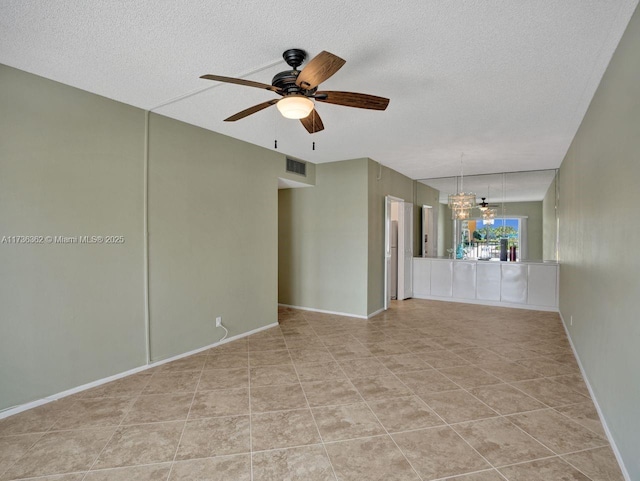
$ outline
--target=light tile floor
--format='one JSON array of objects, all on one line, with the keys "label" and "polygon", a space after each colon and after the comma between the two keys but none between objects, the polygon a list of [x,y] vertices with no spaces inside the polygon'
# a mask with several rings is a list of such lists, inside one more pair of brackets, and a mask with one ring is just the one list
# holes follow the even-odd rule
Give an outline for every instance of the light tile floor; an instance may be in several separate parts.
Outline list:
[{"label": "light tile floor", "polygon": [[623,479],[581,376],[557,314],[431,301],[410,300],[394,303],[390,310],[368,321],[289,309],[280,309],[280,326],[25,412],[0,421],[0,481],[31,479],[63,481],[170,480],[272,481],[409,481],[414,480],[505,481],[572,480],[611,481]]}]

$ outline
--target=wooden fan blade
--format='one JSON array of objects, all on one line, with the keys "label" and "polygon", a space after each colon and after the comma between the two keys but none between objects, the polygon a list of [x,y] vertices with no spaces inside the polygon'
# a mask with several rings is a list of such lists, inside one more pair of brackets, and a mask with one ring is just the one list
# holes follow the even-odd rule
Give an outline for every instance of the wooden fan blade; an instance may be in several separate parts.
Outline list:
[{"label": "wooden fan blade", "polygon": [[208,74],[200,77],[202,79],[214,80],[215,81],[235,84],[253,87],[264,89],[276,92],[280,92],[280,89],[271,85],[253,81],[249,80],[235,78],[215,75]]},{"label": "wooden fan blade", "polygon": [[296,85],[306,90],[310,90],[316,87],[322,82],[326,80],[336,73],[345,63],[346,61],[339,57],[323,50],[322,52],[309,61],[307,65],[303,69],[298,76],[296,80]]},{"label": "wooden fan blade", "polygon": [[377,110],[385,110],[389,103],[389,99],[381,97],[360,93],[336,91],[318,91],[314,96],[316,101],[339,105],[358,108]]},{"label": "wooden fan blade", "polygon": [[269,101],[258,104],[251,107],[235,114],[231,116],[223,121],[229,122],[236,121],[262,110],[272,105],[275,105],[280,99],[274,99]]},{"label": "wooden fan blade", "polygon": [[305,118],[299,119],[308,132],[311,134],[324,130],[324,126],[320,117],[315,109]]}]

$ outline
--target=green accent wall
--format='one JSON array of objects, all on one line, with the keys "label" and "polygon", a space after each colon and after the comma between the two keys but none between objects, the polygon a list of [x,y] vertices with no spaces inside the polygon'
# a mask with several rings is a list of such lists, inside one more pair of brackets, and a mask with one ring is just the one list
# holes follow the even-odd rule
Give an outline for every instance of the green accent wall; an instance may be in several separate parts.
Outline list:
[{"label": "green accent wall", "polygon": [[367,179],[368,159],[357,159],[348,161],[316,164],[316,186],[311,188],[283,189],[279,191],[279,237],[278,256],[279,260],[278,301],[283,304],[362,316],[367,314],[367,216],[368,188]]},{"label": "green accent wall", "polygon": [[[144,282],[144,221],[145,111],[5,66],[0,66],[0,241],[3,236],[124,236],[124,244],[0,244],[0,411],[144,365],[146,361]],[[218,315],[233,336],[277,321],[278,177],[313,184],[315,166],[308,164],[308,178],[285,172],[285,157],[281,154],[151,113],[149,144],[149,243],[151,360],[160,360],[217,342],[223,333],[213,325]]]},{"label": "green accent wall", "polygon": [[0,67],[0,237],[18,235],[49,236],[124,235],[124,244],[0,244],[0,410],[24,403],[145,364],[145,347],[143,285],[143,189],[144,111],[4,66]]},{"label": "green accent wall", "polygon": [[277,321],[277,248],[278,240],[277,217],[277,168],[283,158],[281,154],[162,116],[152,115],[150,120],[149,207],[149,264],[151,331],[151,358],[155,361],[176,355],[218,341],[225,331],[214,326],[216,316],[222,316],[222,322],[229,330],[229,336],[240,334]]},{"label": "green accent wall", "polygon": [[640,12],[636,10],[602,79],[588,110],[560,168],[559,181],[559,212],[560,310],[591,387],[632,480],[640,479],[640,415],[640,321],[638,297],[640,290],[640,263],[635,246],[640,238],[640,224],[636,218],[640,194]]},{"label": "green accent wall", "polygon": [[[401,174],[368,158],[368,242],[366,243],[368,255],[367,278],[367,314],[373,314],[384,307],[384,249],[385,197],[388,195],[402,199],[406,202],[414,203],[414,190],[416,182]],[[417,208],[414,204],[414,213]],[[416,230],[414,222],[414,231]]]},{"label": "green accent wall", "polygon": [[384,300],[384,224],[385,195],[390,195],[414,203],[416,182],[370,159],[353,160],[316,165],[316,186],[312,188],[289,189],[281,190],[279,196],[279,302],[283,304],[366,317],[382,308]]}]

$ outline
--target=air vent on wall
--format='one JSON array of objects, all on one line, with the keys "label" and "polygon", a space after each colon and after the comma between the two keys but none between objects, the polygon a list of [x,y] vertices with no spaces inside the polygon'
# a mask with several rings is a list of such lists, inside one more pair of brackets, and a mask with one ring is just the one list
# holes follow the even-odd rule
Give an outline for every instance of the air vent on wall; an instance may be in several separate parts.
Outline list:
[{"label": "air vent on wall", "polygon": [[286,171],[289,172],[299,174],[306,177],[306,163],[304,162],[289,158],[286,158]]}]

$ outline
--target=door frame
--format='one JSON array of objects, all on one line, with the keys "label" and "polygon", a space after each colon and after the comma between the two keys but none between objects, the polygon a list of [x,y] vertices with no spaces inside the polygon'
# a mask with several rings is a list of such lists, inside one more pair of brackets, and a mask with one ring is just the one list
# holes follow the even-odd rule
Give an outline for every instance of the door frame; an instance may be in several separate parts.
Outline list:
[{"label": "door frame", "polygon": [[398,281],[398,289],[397,300],[404,300],[413,297],[413,286],[412,277],[413,273],[414,213],[414,204],[411,202],[401,202],[399,206],[398,232],[398,245],[397,250],[399,258],[398,261],[398,271],[397,275]]},{"label": "door frame", "polygon": [[391,207],[392,203],[405,203],[404,199],[389,195],[385,195],[385,209],[384,232],[384,251],[383,255],[384,269],[384,278],[383,282],[384,288],[384,297],[383,306],[384,310],[388,309],[390,301],[390,288],[389,284],[390,280],[391,245],[390,229],[391,231]]}]

